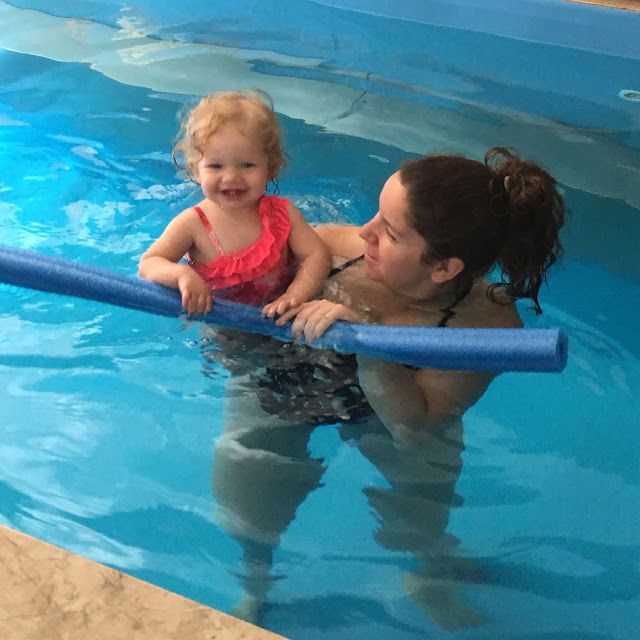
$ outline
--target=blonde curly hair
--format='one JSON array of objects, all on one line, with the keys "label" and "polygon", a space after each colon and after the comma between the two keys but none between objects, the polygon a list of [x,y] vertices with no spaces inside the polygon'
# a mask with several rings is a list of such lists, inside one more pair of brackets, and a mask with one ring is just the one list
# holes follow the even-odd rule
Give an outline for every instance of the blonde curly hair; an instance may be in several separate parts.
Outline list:
[{"label": "blonde curly hair", "polygon": [[269,180],[274,180],[286,163],[282,146],[282,136],[270,95],[259,90],[232,92],[219,92],[203,97],[200,101],[187,115],[183,121],[173,151],[173,157],[175,164],[191,177],[191,167],[199,161],[210,138],[224,126],[230,123],[238,127],[241,133],[249,137],[261,139],[268,162]]}]

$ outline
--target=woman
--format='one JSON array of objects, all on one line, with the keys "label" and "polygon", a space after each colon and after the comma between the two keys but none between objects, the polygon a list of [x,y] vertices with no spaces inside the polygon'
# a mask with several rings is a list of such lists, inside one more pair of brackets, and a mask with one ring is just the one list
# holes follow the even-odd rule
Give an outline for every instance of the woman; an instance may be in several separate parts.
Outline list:
[{"label": "woman", "polygon": [[[460,575],[460,561],[445,531],[459,469],[462,446],[461,416],[484,392],[495,374],[410,368],[402,365],[320,352],[321,364],[305,370],[292,382],[297,366],[313,366],[294,358],[231,378],[224,433],[217,443],[212,485],[220,508],[220,524],[242,544],[246,569],[245,596],[235,613],[254,619],[266,596],[273,551],[304,497],[321,483],[322,461],[309,458],[307,441],[315,424],[343,422],[342,436],[352,439],[388,480],[389,488],[365,488],[364,493],[379,517],[378,541],[387,548],[412,552],[418,564],[417,572],[405,576],[406,591],[440,626],[457,627],[477,623],[477,615],[458,600],[452,575]],[[516,327],[523,326],[513,301],[530,297],[537,312],[541,312],[537,293],[560,250],[558,234],[564,220],[564,205],[553,178],[536,164],[525,162],[504,148],[490,149],[483,163],[456,156],[429,156],[408,162],[387,180],[381,193],[378,214],[365,226],[322,226],[317,231],[341,265],[328,277],[323,299],[308,302],[283,314],[277,323],[292,321],[293,334],[313,341],[337,320],[411,326]],[[491,285],[484,277],[496,264],[502,269],[502,281]],[[303,382],[310,379],[322,387],[316,395]],[[252,345],[252,367],[259,351]],[[281,389],[269,383],[268,379],[281,381]]]}]

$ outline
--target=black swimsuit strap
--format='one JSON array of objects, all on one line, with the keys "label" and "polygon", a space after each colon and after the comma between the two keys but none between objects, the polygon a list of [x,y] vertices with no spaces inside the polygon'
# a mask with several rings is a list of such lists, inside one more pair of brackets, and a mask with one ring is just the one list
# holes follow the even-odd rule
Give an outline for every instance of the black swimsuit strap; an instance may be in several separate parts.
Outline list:
[{"label": "black swimsuit strap", "polygon": [[454,309],[471,291],[473,282],[469,281],[458,294],[452,304],[439,310],[444,314],[437,326],[440,327],[446,327],[450,319],[456,315]]},{"label": "black swimsuit strap", "polygon": [[364,254],[354,258],[346,261],[340,265],[331,269],[327,277],[327,279],[332,277],[340,273],[345,270],[352,265],[364,259]]}]

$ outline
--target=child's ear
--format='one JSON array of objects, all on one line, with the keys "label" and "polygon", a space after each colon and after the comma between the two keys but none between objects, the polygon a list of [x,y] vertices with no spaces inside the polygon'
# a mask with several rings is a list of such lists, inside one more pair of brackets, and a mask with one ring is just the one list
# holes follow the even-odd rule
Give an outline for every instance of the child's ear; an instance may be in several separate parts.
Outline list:
[{"label": "child's ear", "polygon": [[464,269],[464,263],[462,259],[455,257],[437,261],[431,274],[431,280],[436,284],[443,284],[452,280],[460,274]]},{"label": "child's ear", "polygon": [[270,160],[268,170],[268,182],[276,181],[281,170],[283,166],[282,162],[279,163],[271,161]]},{"label": "child's ear", "polygon": [[198,184],[200,184],[200,180],[199,176],[197,163],[191,162],[188,165],[189,172],[194,181]]}]

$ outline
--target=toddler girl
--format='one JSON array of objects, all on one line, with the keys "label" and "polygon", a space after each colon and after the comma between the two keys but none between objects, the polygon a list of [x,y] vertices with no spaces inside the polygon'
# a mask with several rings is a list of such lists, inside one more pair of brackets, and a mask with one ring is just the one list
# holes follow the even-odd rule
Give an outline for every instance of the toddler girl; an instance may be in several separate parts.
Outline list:
[{"label": "toddler girl", "polygon": [[[180,291],[184,309],[191,315],[206,313],[212,309],[212,293],[222,298],[262,306],[264,316],[273,317],[310,299],[317,293],[330,269],[330,257],[323,243],[295,206],[286,199],[264,193],[268,183],[276,178],[284,163],[280,130],[269,97],[261,92],[223,92],[204,97],[192,110],[183,124],[179,140],[174,149],[174,160],[182,157],[186,171],[201,188],[204,198],[198,205],[185,210],[172,220],[161,235],[142,256],[139,266],[139,276]],[[188,264],[179,262],[186,255]]]}]

